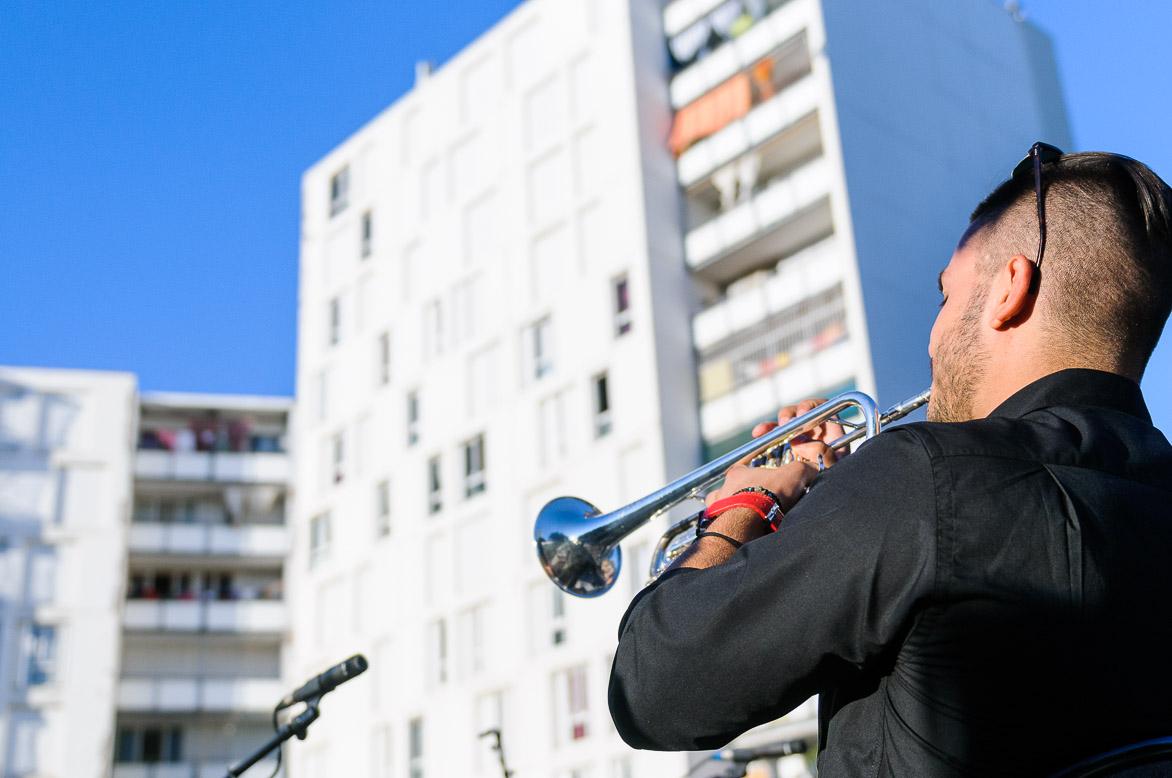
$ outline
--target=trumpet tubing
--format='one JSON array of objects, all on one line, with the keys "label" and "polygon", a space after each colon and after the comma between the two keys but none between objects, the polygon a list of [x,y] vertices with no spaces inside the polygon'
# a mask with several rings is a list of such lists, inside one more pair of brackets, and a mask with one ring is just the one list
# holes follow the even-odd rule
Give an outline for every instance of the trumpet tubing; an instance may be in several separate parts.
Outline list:
[{"label": "trumpet tubing", "polygon": [[[816,427],[850,408],[858,409],[864,420],[854,429],[828,445],[837,450],[863,437],[869,438],[879,434],[884,424],[900,419],[928,402],[930,392],[926,390],[880,414],[874,399],[860,392],[846,392],[689,473],[658,490],[620,509],[604,514],[587,501],[572,497],[560,497],[550,501],[540,511],[534,526],[534,539],[539,562],[552,581],[567,593],[581,597],[596,597],[611,589],[621,570],[622,560],[619,542],[659,515],[685,500],[700,497],[722,480],[729,467],[751,457],[777,458],[771,453],[806,431]],[[694,528],[698,515],[677,522],[661,537],[652,560],[651,575],[655,577],[686,547],[678,538]]]}]

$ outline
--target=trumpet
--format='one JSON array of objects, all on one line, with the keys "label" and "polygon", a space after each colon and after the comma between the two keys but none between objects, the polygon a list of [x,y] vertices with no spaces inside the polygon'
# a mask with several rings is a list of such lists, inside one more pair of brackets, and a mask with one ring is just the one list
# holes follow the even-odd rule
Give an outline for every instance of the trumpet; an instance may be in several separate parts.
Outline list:
[{"label": "trumpet", "polygon": [[[832,419],[841,422],[852,430],[829,444],[830,449],[841,449],[862,438],[868,439],[880,433],[884,426],[902,418],[928,402],[930,390],[926,390],[880,413],[875,401],[866,394],[854,391],[842,393],[808,412],[719,457],[633,503],[606,514],[587,501],[573,497],[558,497],[548,502],[539,513],[534,526],[534,540],[539,561],[547,576],[562,590],[577,597],[596,597],[608,591],[618,578],[622,565],[621,540],[684,500],[699,499],[721,482],[730,466],[752,457],[754,463],[777,461],[794,438]],[[692,542],[687,540],[703,511],[674,523],[660,539],[652,556],[650,574],[653,580]],[[858,425],[842,420],[839,415],[855,408],[863,419]]]}]

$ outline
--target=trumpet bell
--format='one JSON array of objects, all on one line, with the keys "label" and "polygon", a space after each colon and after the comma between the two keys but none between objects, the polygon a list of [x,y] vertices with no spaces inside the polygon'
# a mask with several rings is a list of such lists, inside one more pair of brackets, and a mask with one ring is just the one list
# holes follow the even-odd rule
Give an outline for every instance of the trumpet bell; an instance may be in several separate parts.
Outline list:
[{"label": "trumpet bell", "polygon": [[540,562],[548,577],[562,590],[577,597],[595,597],[605,593],[612,587],[621,570],[622,557],[620,547],[612,542],[607,521],[599,521],[600,511],[588,501],[572,497],[559,497],[550,501],[541,509],[534,527],[535,548]]}]

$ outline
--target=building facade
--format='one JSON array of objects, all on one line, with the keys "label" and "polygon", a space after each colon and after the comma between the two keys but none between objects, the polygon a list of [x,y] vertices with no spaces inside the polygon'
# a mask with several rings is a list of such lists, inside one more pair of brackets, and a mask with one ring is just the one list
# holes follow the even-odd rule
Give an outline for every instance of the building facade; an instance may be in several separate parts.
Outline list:
[{"label": "building facade", "polygon": [[114,728],[112,705],[117,689],[119,665],[119,620],[123,590],[135,415],[135,379],[128,374],[0,368],[0,775],[94,778],[108,775]]},{"label": "building facade", "polygon": [[[222,778],[226,767],[271,737],[270,711],[285,692],[280,676],[282,652],[287,637],[288,617],[284,599],[283,565],[289,546],[285,510],[290,470],[285,438],[292,402],[283,398],[155,393],[141,396],[134,461],[133,506],[129,521],[114,747],[114,778]],[[270,774],[274,765],[271,759],[252,768],[259,774]]]},{"label": "building facade", "polygon": [[[284,514],[290,473],[286,441],[290,399],[217,395],[139,394],[132,374],[0,367],[0,711],[0,775],[7,777],[220,778],[228,766],[270,737],[270,709],[285,691],[279,676],[288,627],[283,592],[283,564],[290,547]],[[272,771],[272,759],[253,769]]]}]

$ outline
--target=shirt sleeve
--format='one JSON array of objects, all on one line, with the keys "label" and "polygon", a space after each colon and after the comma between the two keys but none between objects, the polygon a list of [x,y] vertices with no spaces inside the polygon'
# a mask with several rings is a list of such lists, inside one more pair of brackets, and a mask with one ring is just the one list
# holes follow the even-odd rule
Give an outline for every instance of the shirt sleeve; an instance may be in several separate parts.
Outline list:
[{"label": "shirt sleeve", "polygon": [[843,673],[866,668],[892,650],[910,627],[918,604],[931,594],[935,578],[936,505],[931,462],[917,435],[906,426],[886,431],[821,475],[812,488],[786,516],[777,532],[746,544],[725,564],[702,570],[681,570],[659,580],[636,598],[623,618],[609,686],[609,705],[616,728],[629,746],[656,750],[691,750],[719,748],[746,730],[784,715]]}]

